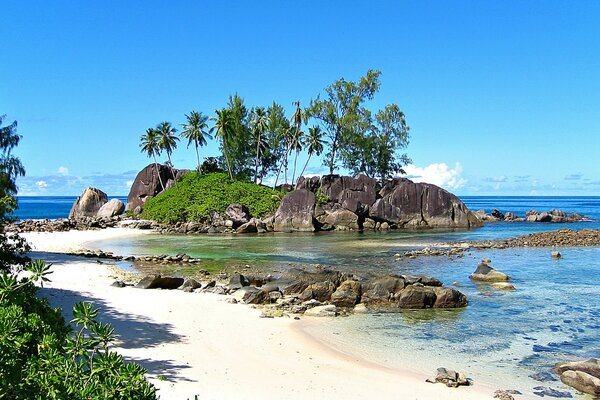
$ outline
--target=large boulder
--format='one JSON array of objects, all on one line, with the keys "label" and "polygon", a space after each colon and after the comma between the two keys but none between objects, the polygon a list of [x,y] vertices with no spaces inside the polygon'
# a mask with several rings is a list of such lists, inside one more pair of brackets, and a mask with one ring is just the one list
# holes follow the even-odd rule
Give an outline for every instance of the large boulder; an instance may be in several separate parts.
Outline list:
[{"label": "large boulder", "polygon": [[230,204],[225,211],[225,218],[233,222],[233,227],[237,228],[244,224],[249,222],[252,217],[249,210],[247,206],[240,204]]},{"label": "large boulder", "polygon": [[106,193],[96,188],[88,187],[84,191],[81,196],[78,197],[74,203],[69,214],[69,219],[77,219],[83,217],[96,217],[98,212],[104,204],[108,201]]},{"label": "large boulder", "polygon": [[456,196],[437,186],[425,183],[416,183],[404,178],[389,181],[379,192],[381,198],[377,199],[369,211],[369,217],[375,221],[384,222],[401,227],[438,227],[469,228],[481,226],[481,222]]},{"label": "large boulder", "polygon": [[311,232],[315,230],[313,222],[313,216],[315,208],[315,194],[309,190],[303,189],[299,189],[286,194],[281,201],[279,207],[274,216],[273,225],[274,230],[282,232],[301,231],[307,231]]},{"label": "large boulder", "polygon": [[117,199],[112,199],[106,203],[99,209],[97,213],[97,217],[104,218],[108,218],[122,214],[125,208],[125,204],[121,200]]},{"label": "large boulder", "polygon": [[570,362],[564,363],[560,363],[556,364],[555,369],[559,374],[561,374],[568,370],[577,371],[581,371],[600,379],[600,359],[595,358],[591,358],[583,361]]},{"label": "large boulder", "polygon": [[361,286],[360,282],[352,280],[347,280],[341,283],[341,284],[331,296],[330,302],[338,307],[353,307],[360,301],[361,297]]},{"label": "large boulder", "polygon": [[561,374],[560,378],[563,383],[576,389],[579,391],[597,396],[600,395],[600,379],[585,372],[579,371],[567,370]]},{"label": "large boulder", "polygon": [[331,226],[338,230],[359,230],[358,217],[355,213],[346,209],[339,209],[330,212],[326,212],[326,214],[320,218],[323,222],[323,223]]},{"label": "large boulder", "polygon": [[147,275],[134,287],[144,289],[176,289],[184,284],[184,278],[170,277],[163,277],[160,275]]},{"label": "large boulder", "polygon": [[324,282],[331,282],[335,289],[340,283],[342,275],[339,271],[325,269],[314,272],[305,271],[305,270],[292,269],[283,275],[277,283],[283,294],[300,294],[311,285]]},{"label": "large boulder", "polygon": [[126,211],[140,210],[148,199],[152,198],[159,194],[163,189],[162,185],[168,186],[169,181],[174,181],[182,175],[186,171],[173,170],[165,165],[159,164],[150,164],[140,171],[137,175],[131,187],[127,200]]}]

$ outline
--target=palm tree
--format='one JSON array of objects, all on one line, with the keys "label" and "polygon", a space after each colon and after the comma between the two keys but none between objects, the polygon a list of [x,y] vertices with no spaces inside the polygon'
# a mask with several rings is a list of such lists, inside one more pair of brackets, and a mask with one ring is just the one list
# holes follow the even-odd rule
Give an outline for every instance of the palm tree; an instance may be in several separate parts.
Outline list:
[{"label": "palm tree", "polygon": [[205,146],[207,143],[207,138],[210,139],[211,137],[207,131],[208,127],[207,121],[208,117],[197,111],[191,111],[189,115],[185,115],[187,122],[186,124],[182,124],[183,130],[181,133],[181,137],[188,139],[188,147],[192,142],[194,143],[197,157],[197,170],[200,170],[199,146]]},{"label": "palm tree", "polygon": [[217,116],[210,119],[214,121],[214,126],[210,130],[210,134],[215,130],[214,137],[216,138],[220,138],[222,143],[223,152],[228,169],[229,174],[231,179],[233,178],[232,171],[228,156],[228,142],[231,140],[234,133],[234,122],[231,114],[231,110],[226,108],[215,111]]},{"label": "palm tree", "polygon": [[264,107],[257,107],[252,110],[252,117],[251,122],[253,138],[256,145],[255,170],[254,180],[256,184],[258,181],[258,169],[259,161],[261,153],[261,148],[263,151],[266,147],[266,143],[263,138],[263,133],[268,129],[268,123],[267,114]]},{"label": "palm tree", "polygon": [[[293,103],[296,107],[295,111],[292,117],[292,121],[295,129],[291,133],[289,144],[288,152],[286,156],[286,169],[287,167],[287,157],[295,150],[296,152],[294,164],[294,168],[292,180],[292,184],[296,183],[295,182],[295,177],[296,163],[298,154],[302,148],[301,140],[302,132],[300,131],[302,123],[303,118],[303,114],[300,105],[300,100]],[[287,169],[286,171],[286,184],[287,182]]]},{"label": "palm tree", "polygon": [[308,154],[308,158],[301,172],[300,176],[303,176],[305,170],[313,154],[320,156],[323,150],[324,142],[322,139],[323,134],[319,126],[314,126],[308,128],[308,134],[305,138],[304,146],[307,148]]},{"label": "palm tree", "polygon": [[163,191],[164,191],[165,187],[160,174],[156,157],[156,156],[161,154],[161,150],[158,144],[158,134],[156,129],[152,128],[148,128],[144,134],[140,138],[140,143],[141,151],[146,153],[148,157],[153,157],[157,175]]},{"label": "palm tree", "polygon": [[158,124],[156,128],[157,133],[158,137],[158,145],[161,151],[163,150],[167,153],[168,161],[175,184],[176,184],[176,177],[174,172],[173,165],[171,159],[171,155],[173,151],[177,146],[177,142],[179,139],[175,134],[177,131],[177,129],[173,128],[170,122],[165,121]]}]

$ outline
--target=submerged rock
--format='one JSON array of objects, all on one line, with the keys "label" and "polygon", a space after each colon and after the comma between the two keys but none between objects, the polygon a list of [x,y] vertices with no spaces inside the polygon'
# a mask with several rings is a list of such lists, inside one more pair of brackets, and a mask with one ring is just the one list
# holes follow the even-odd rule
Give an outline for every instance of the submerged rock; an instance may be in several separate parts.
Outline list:
[{"label": "submerged rock", "polygon": [[545,397],[545,396],[557,398],[573,398],[573,395],[569,392],[565,391],[561,391],[548,387],[540,386],[538,386],[533,388],[534,392],[533,393],[541,397]]}]

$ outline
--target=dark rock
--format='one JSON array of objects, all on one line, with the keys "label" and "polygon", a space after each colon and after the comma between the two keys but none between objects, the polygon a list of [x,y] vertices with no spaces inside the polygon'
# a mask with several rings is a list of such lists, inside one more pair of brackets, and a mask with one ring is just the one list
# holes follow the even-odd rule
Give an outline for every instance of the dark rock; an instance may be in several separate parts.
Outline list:
[{"label": "dark rock", "polygon": [[493,217],[498,219],[501,220],[505,219],[505,215],[503,213],[496,209],[492,209],[491,214]]},{"label": "dark rock", "polygon": [[573,397],[571,393],[565,391],[561,391],[547,387],[542,386],[538,386],[533,388],[534,392],[533,393],[541,397],[545,397],[545,396],[557,398],[571,398]]},{"label": "dark rock", "polygon": [[181,287],[181,289],[185,289],[188,288],[192,290],[197,289],[202,287],[201,283],[191,278],[186,278]]},{"label": "dark rock", "polygon": [[311,284],[303,290],[299,297],[302,300],[309,300],[313,299],[322,302],[329,300],[336,288],[335,284],[330,281],[325,281],[323,282],[318,282]]},{"label": "dark rock", "polygon": [[229,280],[228,286],[230,290],[236,290],[246,286],[247,286],[251,285],[247,278],[243,275],[238,273],[231,276]]},{"label": "dark rock", "polygon": [[264,304],[270,302],[270,298],[268,293],[260,289],[251,286],[247,286],[239,289],[233,294],[234,298],[242,301],[248,304]]},{"label": "dark rock", "polygon": [[[161,180],[164,185],[167,185],[167,182],[174,179],[173,172],[167,165],[158,164],[158,175],[157,172],[157,168],[155,164],[149,164],[137,174],[129,193],[126,207],[126,211],[133,211],[138,207],[143,208],[144,203],[149,199],[154,197],[162,191]],[[187,171],[174,170],[177,178]]]},{"label": "dark rock", "polygon": [[402,227],[444,227],[469,228],[481,226],[481,223],[456,196],[434,185],[425,183],[415,183],[407,179],[399,178],[388,182],[380,192],[381,198],[374,203],[369,212],[369,217],[376,221],[389,223]]},{"label": "dark rock", "polygon": [[283,294],[287,295],[292,294],[301,294],[309,285],[321,282],[331,282],[336,287],[340,284],[341,276],[342,276],[340,272],[331,270],[324,269],[316,272],[310,272],[302,270],[291,270],[284,274],[281,279],[277,282]]},{"label": "dark rock", "polygon": [[387,276],[377,277],[368,281],[363,287],[362,302],[366,304],[368,307],[382,303],[389,302],[392,297],[406,286],[406,282],[401,276],[393,275],[385,275]]},{"label": "dark rock", "polygon": [[225,211],[225,218],[233,221],[233,228],[236,228],[250,221],[251,215],[249,210],[247,206],[240,204],[230,204]]},{"label": "dark rock", "polygon": [[319,176],[307,177],[302,176],[298,179],[295,190],[304,189],[308,190],[314,193],[316,193],[320,186],[320,183],[321,179]]},{"label": "dark rock", "polygon": [[465,295],[459,291],[453,288],[435,287],[434,291],[436,298],[434,305],[435,308],[459,308],[466,307],[468,303],[467,299]]},{"label": "dark rock", "polygon": [[435,278],[429,277],[425,275],[402,275],[407,285],[412,285],[416,283],[420,283],[426,286],[434,286],[439,287],[444,286],[442,282]]},{"label": "dark rock", "polygon": [[176,289],[181,286],[184,282],[184,278],[166,277],[161,277],[161,275],[148,275],[141,280],[136,286],[136,288],[147,289]]},{"label": "dark rock", "polygon": [[275,231],[281,231],[285,232],[296,231],[314,231],[313,219],[313,215],[315,208],[315,194],[305,189],[300,189],[289,193],[284,196],[281,201],[278,209],[274,217],[273,226]]},{"label": "dark rock", "polygon": [[75,219],[83,217],[95,217],[100,209],[107,201],[107,195],[99,189],[89,187],[84,190],[81,196],[78,197],[74,203],[69,214],[69,219]]},{"label": "dark rock", "polygon": [[404,309],[411,309],[432,308],[436,301],[436,294],[433,289],[420,286],[411,285],[400,291],[397,301],[398,307]]},{"label": "dark rock", "polygon": [[360,301],[361,297],[361,283],[353,280],[347,280],[342,282],[335,292],[331,295],[330,300],[331,303],[338,307],[353,307]]},{"label": "dark rock", "polygon": [[127,285],[122,281],[117,281],[119,280],[115,281],[111,284],[111,286],[121,288],[125,287]]},{"label": "dark rock", "polygon": [[537,381],[542,382],[548,382],[557,381],[558,379],[552,374],[548,372],[540,372],[529,375],[529,377]]},{"label": "dark rock", "polygon": [[113,198],[109,201],[100,207],[96,215],[97,217],[102,218],[110,218],[122,214],[125,208],[124,204],[121,200]]}]

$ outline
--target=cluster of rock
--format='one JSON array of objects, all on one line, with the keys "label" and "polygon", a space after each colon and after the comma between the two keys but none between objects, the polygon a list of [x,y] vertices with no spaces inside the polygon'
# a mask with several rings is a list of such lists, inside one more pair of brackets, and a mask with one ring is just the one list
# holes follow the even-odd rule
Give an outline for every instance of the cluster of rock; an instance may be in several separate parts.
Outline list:
[{"label": "cluster of rock", "polygon": [[595,247],[600,246],[600,230],[596,229],[584,229],[580,230],[562,229],[552,231],[535,233],[508,239],[474,241],[446,244],[449,246],[457,248],[490,249],[502,249],[516,247]]},{"label": "cluster of rock", "polygon": [[446,248],[438,248],[427,247],[417,250],[411,250],[398,253],[394,255],[397,260],[404,257],[409,258],[415,258],[423,256],[432,256],[437,257],[441,256],[454,257],[460,257],[464,256],[465,249],[456,247]]},{"label": "cluster of rock", "polygon": [[[231,295],[238,301],[249,304],[269,305],[271,311],[267,310],[267,315],[276,310],[300,314],[320,316],[337,315],[341,310],[361,312],[372,311],[398,311],[402,309],[445,308],[462,308],[468,304],[466,296],[454,288],[443,287],[441,282],[436,279],[425,276],[387,275],[362,279],[353,275],[346,275],[330,269],[321,269],[313,272],[300,269],[292,269],[277,279],[271,276],[262,277],[254,276],[247,276],[237,273],[230,277],[227,283],[217,284],[216,280],[211,280],[203,285],[199,283],[190,291],[199,290]],[[179,282],[178,288],[184,288],[184,280],[168,279],[169,287],[163,287],[161,282],[167,278],[158,276],[148,276],[137,287],[174,288],[175,282]]]},{"label": "cluster of rock", "polygon": [[118,226],[122,218],[121,216],[109,217],[105,217],[101,218],[95,217],[65,218],[59,219],[39,219],[23,220],[15,222],[7,226],[6,230],[19,233],[30,232],[59,232],[73,230],[81,230],[100,229]]},{"label": "cluster of rock", "polygon": [[300,178],[295,190],[283,197],[279,207],[272,219],[265,221],[268,230],[272,224],[274,231],[296,231],[386,229],[403,228],[431,228],[440,227],[469,228],[480,226],[481,223],[456,196],[435,185],[424,183],[417,183],[401,178],[388,181],[383,187],[379,187],[376,180],[363,175],[353,177],[334,175],[326,175],[322,177]]},{"label": "cluster of rock", "polygon": [[459,372],[441,367],[437,369],[435,377],[426,379],[426,382],[433,383],[442,383],[449,387],[455,388],[461,386],[471,386],[471,380],[466,377],[464,373]]},{"label": "cluster of rock", "polygon": [[588,218],[577,213],[566,213],[565,211],[556,209],[545,212],[541,212],[534,210],[527,211],[524,217],[520,217],[512,212],[503,213],[497,209],[493,209],[489,215],[483,210],[474,211],[473,213],[481,222],[497,222],[501,221],[512,222],[532,222],[555,223],[569,223],[589,220]]},{"label": "cluster of rock", "polygon": [[196,264],[201,262],[201,259],[195,258],[185,254],[179,254],[172,256],[163,254],[159,255],[136,256],[130,255],[126,256],[116,255],[112,252],[107,251],[83,249],[77,251],[64,253],[64,254],[75,256],[90,258],[95,258],[119,261],[144,262],[156,264]]},{"label": "cluster of rock", "polygon": [[126,219],[123,215],[109,217],[84,217],[72,218],[50,219],[33,219],[17,221],[7,226],[6,230],[10,232],[24,233],[25,232],[59,232],[73,230],[88,230],[121,227],[125,227],[135,229],[158,229],[161,225],[155,222],[146,220],[138,220]]},{"label": "cluster of rock", "polygon": [[118,199],[114,199],[108,200],[108,196],[102,191],[96,188],[88,187],[84,191],[75,201],[69,214],[69,219],[78,219],[87,217],[96,218],[110,218],[122,214],[125,209],[124,203]]},{"label": "cluster of rock", "polygon": [[561,381],[565,384],[574,388],[581,392],[597,396],[600,396],[600,359],[592,358],[584,361],[564,363],[560,363],[555,366],[555,370],[560,376]]}]

